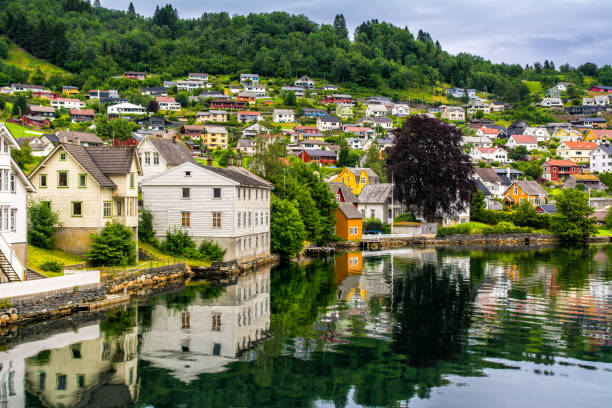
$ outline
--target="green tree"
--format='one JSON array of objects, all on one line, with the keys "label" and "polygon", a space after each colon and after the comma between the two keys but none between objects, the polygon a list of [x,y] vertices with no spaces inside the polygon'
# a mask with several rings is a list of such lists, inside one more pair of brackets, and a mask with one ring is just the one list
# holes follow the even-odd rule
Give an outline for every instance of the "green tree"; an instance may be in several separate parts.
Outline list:
[{"label": "green tree", "polygon": [[4,110],[6,104],[5,100],[3,96],[0,96],[0,111]]},{"label": "green tree", "polygon": [[380,178],[383,183],[387,181],[386,168],[382,157],[380,156],[382,155],[380,146],[377,141],[374,141],[368,149],[366,153],[366,158],[363,166],[372,169]]},{"label": "green tree", "polygon": [[222,249],[219,245],[215,243],[210,241],[205,240],[200,243],[199,250],[202,259],[209,261],[222,261],[224,257],[226,250]]},{"label": "green tree", "polygon": [[168,230],[166,234],[165,238],[161,246],[162,250],[167,253],[174,256],[185,256],[192,255],[193,251],[195,251],[195,244],[189,235],[187,231],[179,230],[175,229],[174,231]]},{"label": "green tree", "polygon": [[333,26],[336,36],[340,38],[344,39],[348,38],[348,31],[346,26],[346,22],[344,16],[341,14],[339,14],[335,16]]},{"label": "green tree", "polygon": [[271,250],[284,258],[288,258],[296,255],[303,249],[306,236],[306,232],[299,212],[290,201],[277,198],[273,193],[271,201],[271,223],[270,227],[271,243]]},{"label": "green tree", "polygon": [[470,219],[473,221],[483,221],[483,215],[486,209],[485,194],[480,190],[476,190],[472,197],[472,200],[470,208]]},{"label": "green tree", "polygon": [[128,8],[128,14],[134,16],[136,13],[135,8],[132,2],[130,2]]},{"label": "green tree", "polygon": [[13,105],[12,111],[12,115],[21,115],[19,116],[25,115],[28,109],[26,98],[22,95],[19,95]]},{"label": "green tree", "polygon": [[283,100],[284,105],[292,107],[296,106],[297,102],[296,96],[294,92],[290,91],[287,92],[286,91]]},{"label": "green tree", "polygon": [[32,150],[29,144],[25,144],[19,149],[15,149],[11,150],[11,156],[19,166],[23,170],[30,164],[34,163],[35,159],[31,154]]},{"label": "green tree", "polygon": [[605,225],[607,229],[611,230],[612,228],[612,206],[608,211],[608,212],[605,219]]},{"label": "green tree", "polygon": [[551,225],[551,229],[562,241],[570,243],[573,242],[585,242],[595,231],[594,223],[596,221],[590,217],[593,211],[589,204],[587,194],[578,190],[572,189],[565,189],[557,199],[556,204],[557,212],[552,216]]},{"label": "green tree", "polygon": [[92,243],[89,250],[86,254],[88,261],[94,266],[98,266],[103,265],[108,266],[121,265],[125,266],[135,262],[136,258],[136,244],[133,238],[133,233],[131,229],[123,225],[117,221],[113,221],[107,223],[98,234],[91,234]]},{"label": "green tree", "polygon": [[152,212],[146,209],[140,209],[139,214],[138,235],[140,240],[146,243],[157,245],[158,242],[155,236],[155,232],[153,226],[153,217]]},{"label": "green tree", "polygon": [[96,120],[96,134],[101,138],[105,140],[117,139],[122,140],[127,140],[132,136],[132,132],[138,128],[137,124],[122,118],[114,119],[110,120],[105,117],[99,116]]},{"label": "green tree", "polygon": [[28,242],[32,245],[43,248],[52,248],[54,241],[54,235],[56,231],[61,225],[59,222],[59,213],[52,210],[49,202],[41,201],[33,201],[28,201],[27,212],[28,219],[27,223],[28,229],[27,228]]},{"label": "green tree", "polygon": [[521,145],[511,149],[508,154],[508,158],[512,159],[513,160],[519,160],[523,158],[528,155],[528,151],[526,147],[523,145]]}]

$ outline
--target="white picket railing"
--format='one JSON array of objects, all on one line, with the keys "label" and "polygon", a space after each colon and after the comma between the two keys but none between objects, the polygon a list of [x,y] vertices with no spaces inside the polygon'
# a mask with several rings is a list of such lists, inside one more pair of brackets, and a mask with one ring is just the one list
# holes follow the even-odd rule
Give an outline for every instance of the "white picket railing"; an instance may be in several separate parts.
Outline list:
[{"label": "white picket railing", "polygon": [[375,242],[379,241],[383,239],[410,238],[411,238],[422,234],[413,234],[409,233],[411,234],[379,234],[363,235],[362,237],[362,241],[368,241]]},{"label": "white picket railing", "polygon": [[0,250],[12,267],[15,272],[18,276],[22,282],[24,278],[25,267],[8,242],[7,242],[2,233],[0,233]]}]

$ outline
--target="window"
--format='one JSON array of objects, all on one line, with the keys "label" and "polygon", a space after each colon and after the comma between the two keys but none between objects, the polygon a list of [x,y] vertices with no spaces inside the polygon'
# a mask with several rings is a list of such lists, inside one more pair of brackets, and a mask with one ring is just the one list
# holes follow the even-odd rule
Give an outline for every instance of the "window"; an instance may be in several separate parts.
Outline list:
[{"label": "window", "polygon": [[221,228],[221,212],[214,212],[212,213],[213,223],[213,228]]},{"label": "window", "polygon": [[70,347],[71,351],[72,358],[75,359],[80,359],[82,358],[81,349],[81,344],[79,343],[77,344],[75,344]]},{"label": "window", "polygon": [[360,184],[364,184],[366,183],[366,179],[365,177],[361,177]]},{"label": "window", "polygon": [[222,198],[221,197],[221,188],[213,188],[213,198],[218,199]]},{"label": "window", "polygon": [[103,204],[103,217],[108,218],[112,216],[112,202],[110,201],[104,201]]},{"label": "window", "polygon": [[190,327],[190,313],[188,312],[182,312],[181,317],[181,328],[184,329],[189,329]]},{"label": "window", "polygon": [[251,197],[251,189],[248,189],[248,198],[250,201]]},{"label": "window", "polygon": [[74,217],[80,217],[83,215],[82,210],[82,202],[72,202],[72,206],[71,204],[72,210],[72,214],[70,214]]},{"label": "window", "polygon": [[130,173],[130,188],[135,188],[135,175],[134,173]]},{"label": "window", "polygon": [[85,386],[85,375],[83,374],[77,374],[77,387],[80,388],[84,388]]},{"label": "window", "polygon": [[10,212],[10,231],[15,232],[16,230],[16,221],[17,209],[11,209]]},{"label": "window", "polygon": [[4,179],[3,183],[4,187],[4,191],[9,191],[10,189],[9,182],[10,176],[10,172],[7,168],[6,170],[3,170],[3,179]]},{"label": "window", "polygon": [[371,209],[371,218],[375,218],[375,210],[373,209]]},{"label": "window", "polygon": [[242,213],[238,212],[237,217],[237,227],[240,227],[241,225],[241,214]]},{"label": "window", "polygon": [[64,374],[57,374],[57,379],[56,383],[57,383],[56,389],[59,390],[66,390],[66,375]]},{"label": "window", "polygon": [[67,153],[63,152],[59,154],[59,161],[66,161],[67,157]]},{"label": "window", "polygon": [[190,227],[190,212],[181,212],[181,223],[182,227]]},{"label": "window", "polygon": [[157,152],[153,152],[153,164],[155,165],[159,165],[159,153]]},{"label": "window", "polygon": [[213,355],[220,356],[221,350],[221,344],[217,343],[214,343],[213,346]]},{"label": "window", "polygon": [[47,174],[40,174],[39,177],[39,187],[42,188],[47,188]]},{"label": "window", "polygon": [[87,177],[86,174],[79,174],[78,181],[78,187],[81,188],[86,188],[87,181]]},{"label": "window", "polygon": [[189,199],[190,197],[190,188],[182,188],[182,198],[185,199]]},{"label": "window", "polygon": [[67,188],[68,186],[68,171],[58,171],[58,188]]},{"label": "window", "polygon": [[151,163],[150,152],[144,152],[144,164],[146,165],[150,165]]},{"label": "window", "polygon": [[121,216],[122,214],[122,201],[116,201],[115,204],[117,215],[117,216]]},{"label": "window", "polygon": [[518,187],[515,186],[514,189],[514,195],[518,195]]},{"label": "window", "polygon": [[190,177],[191,175],[191,171],[185,171],[185,175],[186,177]]},{"label": "window", "polygon": [[38,374],[38,386],[39,390],[45,390],[46,376],[46,372],[44,371],[40,371]]},{"label": "window", "polygon": [[249,212],[248,215],[248,224],[250,228],[252,224],[252,212]]},{"label": "window", "polygon": [[16,181],[15,177],[16,177],[15,173],[11,172],[10,175],[10,191],[11,193],[15,193],[16,191]]},{"label": "window", "polygon": [[212,330],[215,331],[220,331],[221,329],[221,315],[219,314],[213,314],[212,317]]}]

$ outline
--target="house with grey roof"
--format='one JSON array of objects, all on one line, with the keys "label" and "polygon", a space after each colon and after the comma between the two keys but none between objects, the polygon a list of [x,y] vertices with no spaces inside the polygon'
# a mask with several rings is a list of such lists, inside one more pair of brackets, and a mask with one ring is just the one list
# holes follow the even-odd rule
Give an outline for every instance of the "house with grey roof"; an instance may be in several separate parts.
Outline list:
[{"label": "house with grey roof", "polygon": [[72,253],[83,254],[88,250],[91,242],[91,234],[97,233],[109,222],[115,220],[128,227],[133,231],[133,239],[137,242],[138,212],[138,176],[142,173],[135,146],[87,146],[65,143],[60,143],[28,176],[29,180],[38,190],[30,195],[34,200],[48,202],[52,210],[58,212],[61,226],[55,235],[55,245],[62,250]]},{"label": "house with grey roof", "polygon": [[45,139],[37,136],[33,136],[29,137],[21,137],[16,139],[18,144],[21,148],[26,145],[30,145],[32,156],[39,157],[45,157],[54,149],[54,145]]},{"label": "house with grey roof", "polygon": [[79,145],[87,147],[94,146],[100,146],[104,144],[104,143],[96,134],[87,132],[83,132],[64,130],[59,130],[54,133],[56,137],[56,141],[53,143],[66,143]]},{"label": "house with grey roof", "polygon": [[226,168],[207,166],[191,163],[184,163],[166,171],[143,180],[141,185],[143,204],[153,214],[153,226],[157,237],[162,240],[168,230],[181,230],[188,233],[198,245],[203,241],[213,241],[225,250],[224,261],[250,261],[270,254],[270,197],[273,184],[240,167],[230,166]]},{"label": "house with grey roof", "polygon": [[361,213],[364,219],[375,218],[386,224],[391,223],[395,217],[404,211],[404,208],[399,201],[394,200],[393,193],[393,184],[389,183],[382,183],[378,184],[368,184],[364,185],[359,194],[357,208]]},{"label": "house with grey roof", "polygon": [[142,178],[146,178],[160,173],[186,162],[197,163],[188,147],[178,139],[166,139],[151,135],[146,135],[140,142],[137,149],[142,169]]}]

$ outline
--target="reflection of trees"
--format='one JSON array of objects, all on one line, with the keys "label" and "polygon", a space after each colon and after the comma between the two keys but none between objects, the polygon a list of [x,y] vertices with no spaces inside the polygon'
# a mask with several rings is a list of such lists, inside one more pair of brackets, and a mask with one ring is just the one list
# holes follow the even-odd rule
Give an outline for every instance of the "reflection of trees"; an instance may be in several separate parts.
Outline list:
[{"label": "reflection of trees", "polygon": [[459,274],[453,274],[452,267],[439,270],[437,265],[426,264],[421,267],[414,265],[409,265],[405,273],[395,279],[394,288],[393,310],[395,319],[393,334],[394,351],[404,355],[412,366],[433,366],[440,360],[453,360],[457,354],[461,352],[467,341],[467,333],[471,319],[471,309],[473,294],[470,283]]}]

